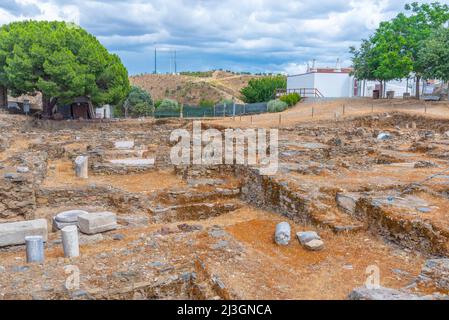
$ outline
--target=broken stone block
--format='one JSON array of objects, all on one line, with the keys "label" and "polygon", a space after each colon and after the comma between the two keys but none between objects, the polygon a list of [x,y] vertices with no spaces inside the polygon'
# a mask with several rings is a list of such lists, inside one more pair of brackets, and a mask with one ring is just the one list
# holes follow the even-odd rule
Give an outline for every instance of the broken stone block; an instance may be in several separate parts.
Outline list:
[{"label": "broken stone block", "polygon": [[288,222],[281,222],[283,223],[279,223],[276,227],[275,234],[275,242],[279,245],[283,245],[285,246],[289,244],[291,237],[291,228]]},{"label": "broken stone block", "polygon": [[342,209],[345,213],[352,215],[355,213],[356,205],[357,201],[360,199],[360,195],[356,193],[338,193],[336,196],[336,200],[338,207]]},{"label": "broken stone block", "polygon": [[130,140],[131,141],[116,141],[114,144],[116,149],[124,150],[128,150],[134,148],[134,141]]},{"label": "broken stone block", "polygon": [[21,245],[25,244],[25,237],[30,236],[42,236],[44,242],[47,241],[47,221],[44,219],[40,219],[34,220],[20,222],[4,223],[0,224],[0,247],[15,245]]},{"label": "broken stone block", "polygon": [[304,246],[307,250],[314,251],[320,251],[324,249],[324,242],[321,240],[312,240],[304,244]]},{"label": "broken stone block", "polygon": [[87,179],[88,177],[88,157],[86,156],[78,156],[75,160],[75,170],[76,176],[80,178]]},{"label": "broken stone block", "polygon": [[306,232],[299,232],[297,233],[297,237],[299,241],[302,245],[304,245],[309,242],[313,240],[321,240],[320,236],[317,233],[313,231],[308,231]]},{"label": "broken stone block", "polygon": [[115,213],[109,212],[98,212],[96,213],[89,213],[78,216],[78,225],[81,232],[90,235],[104,232],[117,229],[117,218]]},{"label": "broken stone block", "polygon": [[426,300],[426,298],[411,294],[396,290],[388,288],[381,287],[376,289],[370,289],[366,287],[355,288],[349,295],[348,298],[350,300]]},{"label": "broken stone block", "polygon": [[307,250],[314,251],[319,251],[323,249],[324,249],[324,243],[316,232],[312,231],[308,231],[306,232],[299,232],[297,233],[297,237],[299,241]]}]

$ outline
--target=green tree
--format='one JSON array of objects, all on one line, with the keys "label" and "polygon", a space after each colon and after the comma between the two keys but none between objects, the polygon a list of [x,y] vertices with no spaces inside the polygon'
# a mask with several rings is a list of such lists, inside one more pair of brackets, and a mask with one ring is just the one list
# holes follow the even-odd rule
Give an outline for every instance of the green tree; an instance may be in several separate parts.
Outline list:
[{"label": "green tree", "polygon": [[432,33],[432,31],[440,27],[449,20],[449,6],[445,4],[434,3],[430,4],[420,4],[415,2],[405,6],[406,13],[400,13],[395,18],[390,21],[381,23],[379,27],[374,34],[367,40],[363,40],[360,49],[350,48],[354,69],[354,74],[357,79],[364,80],[376,80],[381,81],[383,89],[385,86],[385,81],[407,77],[413,72],[416,78],[416,94],[419,99],[420,84],[419,84],[425,70],[419,58],[419,52],[423,43]]},{"label": "green tree", "polygon": [[170,99],[166,98],[161,101],[158,107],[158,110],[169,111],[175,111],[179,112],[181,107],[179,103],[177,101]]},{"label": "green tree", "polygon": [[429,4],[421,4],[414,2],[405,6],[405,9],[410,15],[404,18],[404,14],[399,14],[395,19],[401,28],[401,32],[406,42],[406,43],[403,49],[404,50],[409,52],[413,62],[413,71],[416,77],[416,97],[419,98],[420,92],[420,81],[425,71],[420,59],[419,58],[419,53],[422,46],[422,42],[431,36],[432,32],[445,24],[449,19],[449,6],[446,4],[441,4],[437,2]]},{"label": "green tree", "polygon": [[286,89],[287,85],[286,78],[283,76],[271,76],[267,77],[252,79],[250,80],[247,86],[241,89],[241,93],[245,102],[248,103],[266,102],[271,100],[275,98],[277,89]]},{"label": "green tree", "polygon": [[423,69],[423,76],[428,79],[438,79],[448,83],[448,101],[449,99],[449,29],[443,27],[434,31],[432,35],[425,41],[423,43],[422,47],[419,52],[419,62]]},{"label": "green tree", "polygon": [[373,45],[370,57],[370,64],[373,69],[373,77],[382,82],[382,95],[383,97],[386,86],[386,82],[396,79],[401,79],[409,76],[413,68],[413,63],[409,52],[403,49],[406,44],[406,40],[401,34],[401,28],[400,23],[394,22],[385,22],[381,23],[375,34],[370,39]]},{"label": "green tree", "polygon": [[354,46],[350,47],[350,53],[352,56],[352,63],[354,71],[352,73],[356,79],[361,80],[373,80],[371,81],[377,80],[374,75],[375,68],[373,65],[374,61],[373,56],[373,49],[372,51],[373,43],[369,40],[363,39],[361,45],[358,49]]},{"label": "green tree", "polygon": [[41,92],[43,97],[44,116],[51,116],[53,107],[58,103],[68,103],[78,96],[89,96],[95,105],[110,104],[115,105],[123,102],[129,91],[128,73],[118,56],[109,54],[96,38],[77,26],[63,22],[33,21],[11,23],[0,28],[0,85],[8,88],[13,96]]},{"label": "green tree", "polygon": [[125,116],[126,117],[129,115],[136,117],[145,116],[149,116],[153,114],[154,108],[153,101],[149,93],[142,89],[136,86],[132,86],[129,94],[124,104]]}]

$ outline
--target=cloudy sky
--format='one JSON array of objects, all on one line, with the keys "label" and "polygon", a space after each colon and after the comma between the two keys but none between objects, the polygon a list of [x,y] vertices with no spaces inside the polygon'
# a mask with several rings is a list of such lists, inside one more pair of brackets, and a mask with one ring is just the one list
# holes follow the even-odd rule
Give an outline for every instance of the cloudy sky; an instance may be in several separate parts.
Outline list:
[{"label": "cloudy sky", "polygon": [[[158,48],[158,72],[173,72],[173,50],[177,51],[178,71],[192,70],[227,69],[237,71],[298,73],[304,71],[307,62],[316,59],[320,66],[334,66],[338,57],[342,60],[344,65],[349,65],[348,47],[359,43],[360,39],[368,36],[378,25],[380,21],[391,18],[402,10],[407,0],[128,0],[124,1],[110,0],[0,0],[0,24],[26,19],[64,20],[77,23],[92,33],[111,51],[119,55],[131,74],[154,72],[154,47]],[[448,4],[449,0],[439,0]]]}]

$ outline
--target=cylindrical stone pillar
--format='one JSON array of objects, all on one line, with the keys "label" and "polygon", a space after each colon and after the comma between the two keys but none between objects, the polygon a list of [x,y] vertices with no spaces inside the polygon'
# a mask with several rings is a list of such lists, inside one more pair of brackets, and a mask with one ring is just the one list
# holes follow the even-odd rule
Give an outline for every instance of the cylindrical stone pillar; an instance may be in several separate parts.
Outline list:
[{"label": "cylindrical stone pillar", "polygon": [[279,245],[288,245],[290,241],[291,237],[291,229],[289,223],[285,222],[281,222],[283,223],[279,223],[276,227],[275,236],[275,242]]},{"label": "cylindrical stone pillar", "polygon": [[61,231],[62,235],[62,241],[64,253],[65,257],[78,257],[79,255],[79,243],[78,230],[77,226],[71,225],[73,226],[68,226],[64,227]]},{"label": "cylindrical stone pillar", "polygon": [[27,262],[30,263],[43,263],[44,261],[44,244],[43,237],[41,236],[27,236],[26,238],[25,236]]}]

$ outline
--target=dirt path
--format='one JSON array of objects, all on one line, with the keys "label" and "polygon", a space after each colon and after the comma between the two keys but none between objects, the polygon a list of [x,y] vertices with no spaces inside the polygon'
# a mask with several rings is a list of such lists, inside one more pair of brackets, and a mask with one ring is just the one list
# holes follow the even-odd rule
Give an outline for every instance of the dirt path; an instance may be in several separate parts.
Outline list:
[{"label": "dirt path", "polygon": [[285,127],[294,125],[298,123],[311,123],[326,120],[341,120],[345,118],[364,115],[397,111],[420,115],[424,115],[430,117],[449,118],[449,102],[428,103],[415,101],[411,100],[407,101],[400,100],[390,101],[377,101],[370,99],[338,99],[338,100],[315,102],[303,102],[284,112],[273,114],[264,114],[231,118],[209,120],[208,122],[231,127],[264,127],[268,128],[277,127]]}]

